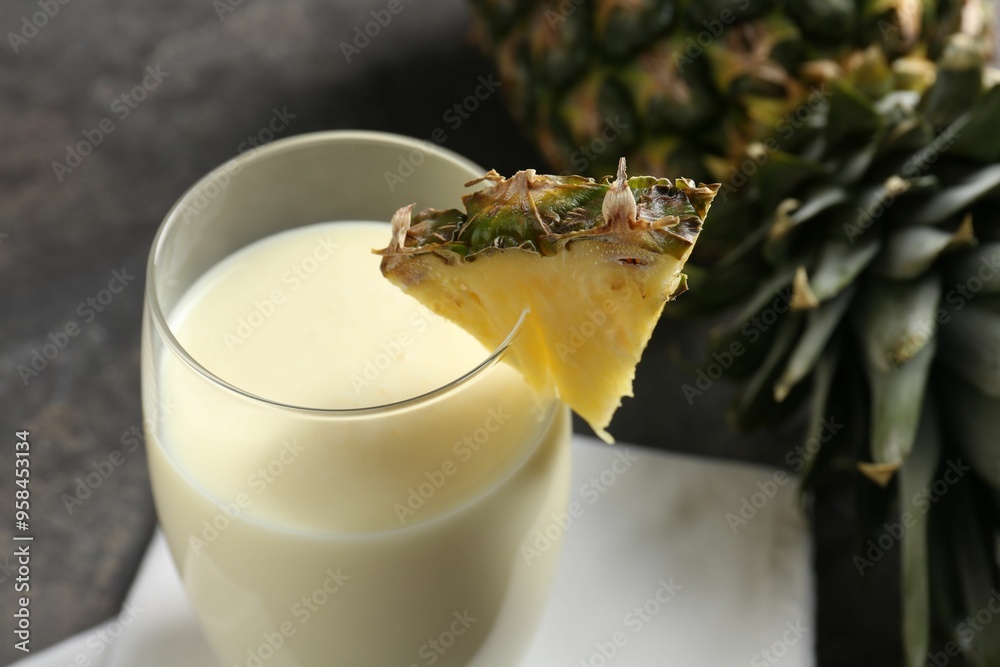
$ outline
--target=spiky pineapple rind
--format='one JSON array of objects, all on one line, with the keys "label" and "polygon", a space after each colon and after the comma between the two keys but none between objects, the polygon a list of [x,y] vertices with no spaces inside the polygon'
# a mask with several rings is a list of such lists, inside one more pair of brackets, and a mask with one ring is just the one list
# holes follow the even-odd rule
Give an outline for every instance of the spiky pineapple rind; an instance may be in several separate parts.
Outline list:
[{"label": "spiky pineapple rind", "polygon": [[[533,170],[520,171],[508,179],[493,171],[467,184],[471,186],[486,180],[490,186],[463,196],[466,211],[427,209],[412,215],[412,206],[401,209],[394,215],[392,240],[388,248],[376,252],[383,255],[383,273],[400,263],[400,257],[431,252],[447,262],[474,261],[478,255],[504,250],[520,250],[550,257],[572,242],[584,239],[625,243],[659,254],[668,254],[679,259],[688,253],[697,238],[719,185],[708,185],[681,178],[674,181],[648,176],[626,178],[623,159],[616,177],[605,177],[601,182],[578,176],[539,175]],[[624,198],[619,201],[620,213],[608,205],[620,193]]]}]

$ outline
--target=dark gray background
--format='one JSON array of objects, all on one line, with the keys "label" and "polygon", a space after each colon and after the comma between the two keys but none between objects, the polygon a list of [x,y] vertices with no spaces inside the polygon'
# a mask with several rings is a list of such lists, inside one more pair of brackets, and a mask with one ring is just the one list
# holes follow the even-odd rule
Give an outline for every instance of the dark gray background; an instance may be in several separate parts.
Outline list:
[{"label": "dark gray background", "polygon": [[[122,0],[70,0],[16,55],[6,35],[39,9],[36,2],[4,0],[0,10],[0,184],[0,454],[0,618],[11,619],[15,598],[4,564],[11,542],[13,432],[31,430],[32,475],[34,651],[93,625],[117,611],[155,524],[142,449],[125,453],[125,462],[82,504],[69,513],[60,497],[122,445],[122,436],[140,424],[138,347],[146,255],[159,221],[176,198],[208,170],[236,154],[241,142],[267,125],[275,108],[295,115],[281,136],[335,128],[376,129],[428,138],[436,128],[448,126],[442,114],[475,90],[478,77],[493,71],[471,42],[469,12],[461,0],[403,0],[404,11],[349,64],[338,46],[385,1],[309,0],[243,0],[221,19],[211,0],[136,3]],[[705,328],[666,322],[640,368],[635,400],[627,402],[611,430],[622,440],[704,454],[780,463],[795,439],[735,439],[721,417],[730,392],[718,385],[689,408],[680,390],[687,377],[678,365],[697,365]],[[502,173],[545,164],[518,132],[497,94],[448,136],[445,146]],[[24,384],[16,370],[69,321],[83,322],[78,305],[106,286],[114,269],[136,277],[40,374]],[[106,117],[115,129],[60,183],[51,166]],[[125,119],[114,100],[140,82],[148,65],[168,74]],[[1,624],[0,665],[16,659],[6,619]]]}]

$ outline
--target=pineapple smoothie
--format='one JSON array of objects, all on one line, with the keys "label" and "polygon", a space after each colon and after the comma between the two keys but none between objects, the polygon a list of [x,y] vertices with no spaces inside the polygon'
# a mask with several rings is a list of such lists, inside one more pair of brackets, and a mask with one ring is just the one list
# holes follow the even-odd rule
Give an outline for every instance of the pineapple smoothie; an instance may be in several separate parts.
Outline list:
[{"label": "pineapple smoothie", "polygon": [[373,248],[385,247],[391,229],[383,223],[339,222],[306,226],[264,238],[231,255],[199,278],[169,314],[171,330],[187,353],[220,379],[266,401],[255,400],[208,379],[176,355],[162,354],[155,385],[143,388],[148,410],[165,410],[167,417],[148,439],[151,475],[159,516],[190,600],[222,665],[254,667],[371,666],[510,667],[528,645],[548,593],[561,531],[551,531],[565,511],[569,482],[569,412],[550,395],[529,386],[513,367],[500,361],[453,388],[417,402],[366,411],[431,392],[470,372],[488,357],[490,352],[460,327],[436,315],[383,278]]}]

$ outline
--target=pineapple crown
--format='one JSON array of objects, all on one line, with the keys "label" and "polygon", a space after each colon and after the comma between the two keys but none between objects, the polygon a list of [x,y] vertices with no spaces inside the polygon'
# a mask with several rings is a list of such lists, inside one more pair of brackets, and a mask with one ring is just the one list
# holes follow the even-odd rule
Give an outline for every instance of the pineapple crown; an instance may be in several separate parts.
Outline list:
[{"label": "pineapple crown", "polygon": [[[711,270],[685,266],[698,288],[669,311],[671,315],[740,311],[714,342],[722,351],[745,345],[726,373],[742,385],[731,416],[743,430],[808,416],[803,488],[849,486],[859,546],[897,510],[916,518],[902,538],[903,641],[910,666],[925,663],[932,624],[953,633],[960,620],[984,607],[989,591],[1000,585],[994,541],[1000,528],[1000,251],[1000,76],[982,66],[992,46],[992,4],[982,0],[821,0],[587,1],[473,0],[515,114],[536,133],[540,147],[555,166],[566,167],[578,150],[601,138],[648,171],[670,170],[714,180],[747,180],[716,199],[712,223],[699,241],[694,260],[711,261]],[[912,503],[954,461],[970,461],[974,470],[927,512]],[[980,632],[972,639],[955,637],[968,658],[993,665],[1000,653],[1000,632]],[[599,158],[590,164],[599,174],[609,167]],[[824,97],[807,106],[818,88]]]},{"label": "pineapple crown", "polygon": [[[713,180],[724,178],[727,167],[741,160],[749,143],[775,135],[775,126],[807,100],[813,86],[854,69],[860,54],[871,48],[880,52],[895,73],[920,90],[934,79],[934,61],[942,55],[952,34],[962,33],[987,44],[993,28],[991,3],[982,0],[724,0],[622,2],[615,0],[541,1],[521,0],[475,0],[481,41],[493,51],[507,97],[516,115],[535,131],[546,157],[559,168],[568,168],[579,149],[612,129],[616,149],[650,172],[678,172]],[[871,75],[863,87],[886,91],[885,79]],[[599,155],[590,170],[603,174],[611,165]]]},{"label": "pineapple crown", "polygon": [[[935,315],[944,285],[976,266],[976,260],[1000,241],[1000,223],[994,211],[1000,200],[1000,77],[984,66],[983,55],[961,36],[955,36],[944,53],[935,82],[923,94],[897,89],[875,100],[861,92],[853,80],[830,81],[830,101],[816,119],[815,127],[803,131],[794,150],[773,150],[736,197],[718,202],[715,218],[738,215],[757,223],[702,282],[696,296],[673,310],[696,314],[743,301],[747,305],[732,327],[719,336],[719,346],[739,338],[739,328],[785,287],[790,291],[791,311],[785,319],[800,333],[789,334],[785,351],[767,368],[745,369],[766,374],[737,405],[736,422],[748,429],[787,415],[781,405],[812,372],[822,350],[845,331],[860,344],[874,371],[911,374],[908,363],[933,344],[938,326]],[[913,433],[888,428],[889,441],[872,440],[870,453],[875,464],[900,464],[913,446]],[[733,280],[733,276],[764,275],[760,283]],[[806,340],[813,346],[809,351],[795,347]],[[872,67],[885,65],[874,52]],[[919,316],[906,313],[908,308],[920,308]]]},{"label": "pineapple crown", "polygon": [[[1000,525],[1000,313],[1000,75],[986,66],[982,46],[965,35],[954,35],[944,48],[933,83],[921,92],[906,89],[877,51],[868,52],[857,76],[828,80],[829,102],[787,147],[772,151],[734,198],[717,203],[713,218],[737,215],[753,222],[737,247],[698,280],[698,290],[674,309],[701,314],[740,302],[742,309],[714,343],[720,350],[745,341],[743,333],[763,316],[778,295],[787,295],[788,308],[728,371],[742,385],[732,410],[733,421],[743,429],[774,425],[808,411],[807,442],[823,443],[802,468],[804,488],[819,488],[848,479],[856,499],[877,515],[859,522],[859,544],[872,535],[863,527],[890,520],[892,512],[910,512],[919,526],[902,539],[904,642],[910,664],[922,664],[930,643],[929,601],[934,601],[939,627],[954,628],[962,615],[983,605],[981,596],[1000,583],[994,543]],[[926,512],[913,505],[919,492],[957,461],[970,461],[974,474],[949,491],[949,500]],[[892,90],[878,94],[864,88],[865,74],[879,71],[890,78]],[[933,590],[947,591],[951,581],[963,591],[958,605],[949,608]],[[996,655],[992,637],[973,641],[972,656]],[[831,415],[844,426],[835,433],[826,432]],[[934,552],[933,544],[961,545]],[[895,505],[886,501],[887,492],[898,494]]]}]

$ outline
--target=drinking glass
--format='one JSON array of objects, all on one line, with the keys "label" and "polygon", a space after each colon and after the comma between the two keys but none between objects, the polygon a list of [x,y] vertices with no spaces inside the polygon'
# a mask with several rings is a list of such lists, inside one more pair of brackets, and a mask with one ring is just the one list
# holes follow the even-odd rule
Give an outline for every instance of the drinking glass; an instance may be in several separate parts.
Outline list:
[{"label": "drinking glass", "polygon": [[[278,141],[238,156],[198,181],[170,210],[156,235],[148,262],[142,340],[142,389],[150,472],[158,518],[197,618],[221,665],[255,667],[515,666],[530,644],[547,596],[563,533],[559,519],[569,498],[569,413],[549,389],[496,380],[499,374],[516,372],[504,359],[518,344],[525,314],[499,347],[437,389],[388,404],[357,407],[288,404],[248,390],[210,372],[210,360],[195,358],[177,339],[175,308],[194,282],[231,253],[270,235],[316,223],[360,220],[387,221],[400,205],[446,208],[459,205],[464,183],[483,174],[483,169],[440,147],[390,134],[351,131],[309,134]],[[432,364],[439,360],[407,355],[401,363]]]}]

